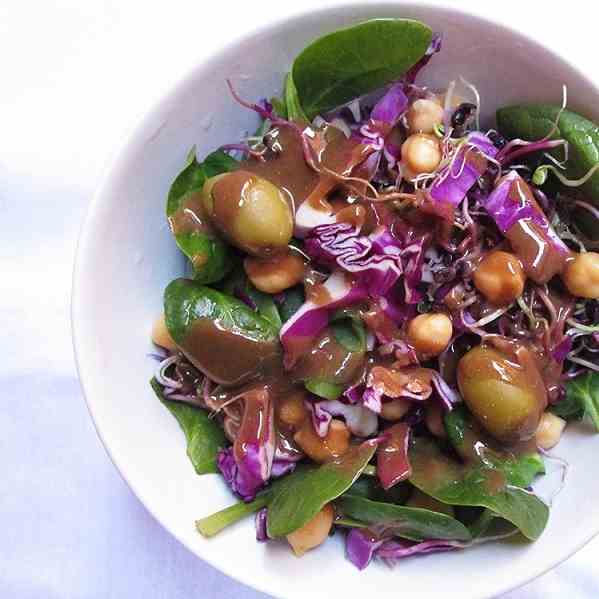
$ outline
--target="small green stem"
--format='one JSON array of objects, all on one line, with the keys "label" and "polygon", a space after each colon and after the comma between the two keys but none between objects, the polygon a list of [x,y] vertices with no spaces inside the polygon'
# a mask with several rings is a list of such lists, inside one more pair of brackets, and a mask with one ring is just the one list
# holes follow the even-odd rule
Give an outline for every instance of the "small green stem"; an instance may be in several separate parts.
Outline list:
[{"label": "small green stem", "polygon": [[201,535],[208,538],[215,535],[228,526],[240,520],[266,506],[271,495],[267,492],[256,497],[252,502],[248,503],[240,502],[204,518],[196,521],[196,528]]}]

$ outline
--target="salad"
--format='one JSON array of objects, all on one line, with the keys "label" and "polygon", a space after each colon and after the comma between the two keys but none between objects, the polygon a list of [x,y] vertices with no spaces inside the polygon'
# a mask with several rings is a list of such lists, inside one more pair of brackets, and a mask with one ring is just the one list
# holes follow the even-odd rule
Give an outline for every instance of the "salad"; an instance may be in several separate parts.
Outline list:
[{"label": "salad", "polygon": [[281,97],[250,102],[228,81],[230,92],[241,107],[259,115],[259,130],[198,160],[194,148],[170,189],[165,212],[176,243],[188,260],[188,275],[170,282],[164,293],[164,311],[152,329],[159,363],[151,385],[185,432],[188,456],[198,474],[219,473],[238,500],[234,505],[197,521],[197,531],[208,538],[243,518],[255,515],[256,539],[264,543],[285,539],[298,556],[324,543],[332,533],[344,535],[347,558],[361,570],[374,559],[392,562],[416,554],[459,549],[516,534],[534,542],[547,526],[550,503],[534,490],[549,461],[566,471],[567,463],[548,451],[557,444],[568,420],[582,420],[599,431],[599,252],[599,134],[599,126],[566,108],[566,90],[561,103],[506,106],[497,110],[496,123],[480,123],[480,98],[475,84],[460,78],[434,90],[418,83],[422,71],[441,49],[442,39],[423,23],[404,19],[375,19],[320,37],[298,55],[286,77]]}]

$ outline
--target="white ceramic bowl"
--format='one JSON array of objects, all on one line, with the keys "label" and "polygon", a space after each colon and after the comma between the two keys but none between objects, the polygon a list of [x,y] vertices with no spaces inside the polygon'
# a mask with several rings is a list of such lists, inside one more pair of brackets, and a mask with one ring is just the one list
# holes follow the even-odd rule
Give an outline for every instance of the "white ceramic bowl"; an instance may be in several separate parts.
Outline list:
[{"label": "white ceramic bowl", "polygon": [[266,27],[230,44],[224,51],[205,60],[150,113],[124,148],[90,207],[80,241],[74,277],[73,306],[73,333],[79,372],[88,405],[99,434],[117,468],[148,510],[191,551],[227,574],[275,596],[369,598],[375,590],[378,597],[429,597],[442,592],[445,597],[490,597],[527,582],[572,554],[599,531],[599,512],[596,508],[599,478],[587,474],[595,471],[598,440],[580,431],[569,432],[558,451],[573,465],[567,486],[554,504],[546,533],[534,544],[488,544],[466,551],[409,559],[393,571],[378,563],[359,573],[345,558],[340,535],[299,560],[282,543],[255,544],[252,517],[208,541],[195,532],[194,520],[232,503],[233,499],[217,475],[197,477],[186,455],[183,436],[174,419],[155,398],[148,384],[154,364],[145,356],[152,348],[149,338],[151,324],[160,310],[163,287],[183,272],[184,263],[173,242],[164,218],[164,198],[190,147],[196,144],[199,157],[223,143],[236,141],[243,132],[254,129],[256,117],[236,104],[227,93],[224,77],[232,77],[241,96],[254,100],[280,91],[281,81],[294,56],[313,38],[342,26],[375,16],[417,17],[444,34],[444,48],[424,73],[423,81],[441,87],[460,74],[476,84],[482,95],[483,117],[492,118],[495,107],[512,102],[544,100],[560,102],[562,82],[568,84],[572,106],[597,119],[599,92],[584,75],[545,48],[516,33],[492,23],[451,10],[400,3],[393,5],[363,4],[317,11]]}]

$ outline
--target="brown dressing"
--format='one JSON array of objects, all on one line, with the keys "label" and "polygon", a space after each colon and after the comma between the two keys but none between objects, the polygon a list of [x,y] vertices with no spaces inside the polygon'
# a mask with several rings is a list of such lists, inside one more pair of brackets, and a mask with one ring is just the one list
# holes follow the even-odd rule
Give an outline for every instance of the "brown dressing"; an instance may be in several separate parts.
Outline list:
[{"label": "brown dressing", "polygon": [[280,127],[271,129],[269,135],[273,151],[266,154],[264,162],[253,158],[249,158],[241,162],[240,169],[251,172],[270,181],[284,191],[292,205],[297,209],[302,202],[307,198],[317,185],[319,181],[319,174],[308,165],[305,160],[301,134],[292,127]]},{"label": "brown dressing", "polygon": [[188,333],[179,346],[190,362],[217,383],[228,386],[239,385],[261,374],[264,375],[275,371],[280,368],[281,357],[278,339],[268,342],[255,340],[245,336],[239,332],[229,330],[219,325],[218,321],[213,321],[207,318],[200,318],[193,323]]},{"label": "brown dressing", "polygon": [[201,192],[194,192],[181,201],[180,205],[175,213],[168,217],[168,220],[171,230],[175,235],[188,233],[210,231],[211,228],[206,218],[204,208],[201,200],[202,196]]},{"label": "brown dressing", "polygon": [[[538,284],[546,283],[554,276],[562,272],[569,257],[568,255],[557,250],[541,227],[531,219],[521,219],[512,225],[505,235],[513,249],[520,259],[527,275]],[[509,199],[517,205],[530,205],[541,214],[542,212],[530,188],[525,181],[518,177],[512,183],[509,193]]]},{"label": "brown dressing", "polygon": [[291,373],[295,380],[319,379],[336,384],[348,384],[352,382],[361,374],[365,361],[365,357],[363,353],[350,352],[341,345],[335,338],[333,333],[329,330],[325,330],[311,349],[299,358]]}]

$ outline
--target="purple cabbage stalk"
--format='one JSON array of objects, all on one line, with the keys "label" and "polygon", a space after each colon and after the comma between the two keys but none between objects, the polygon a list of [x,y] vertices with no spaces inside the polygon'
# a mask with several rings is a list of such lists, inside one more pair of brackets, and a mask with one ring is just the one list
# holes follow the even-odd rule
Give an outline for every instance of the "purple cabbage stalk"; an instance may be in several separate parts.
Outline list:
[{"label": "purple cabbage stalk", "polygon": [[440,51],[442,46],[442,34],[438,33],[434,33],[428,48],[420,60],[407,71],[403,78],[403,81],[408,84],[413,84],[417,76],[423,67],[425,67],[434,55]]},{"label": "purple cabbage stalk", "polygon": [[442,170],[433,183],[429,193],[434,205],[439,204],[443,206],[451,205],[454,209],[463,199],[487,168],[488,164],[487,157],[495,158],[498,150],[487,136],[479,132],[472,132],[467,136],[465,144],[461,146],[455,158],[449,166]]},{"label": "purple cabbage stalk", "polygon": [[346,555],[350,562],[356,566],[360,570],[365,569],[369,564],[374,556],[376,551],[384,542],[378,539],[366,529],[352,528],[348,533],[346,537]]},{"label": "purple cabbage stalk", "polygon": [[[536,202],[533,195],[522,191],[529,188],[516,171],[509,171],[500,181],[488,198],[482,202],[484,207],[493,219],[503,234],[507,233],[517,221],[529,220],[537,224],[546,235],[554,247],[561,253],[568,255],[570,251],[551,226],[546,216]],[[517,196],[517,202],[513,197]]]},{"label": "purple cabbage stalk", "polygon": [[322,285],[322,293],[317,301],[309,299],[285,322],[280,332],[281,343],[285,351],[284,362],[285,368],[289,369],[293,367],[299,356],[312,346],[313,342],[328,325],[330,313],[335,310],[361,302],[368,297],[367,290],[352,277],[338,269],[332,273]]},{"label": "purple cabbage stalk", "polygon": [[565,360],[569,352],[571,351],[573,343],[572,341],[572,337],[568,336],[564,336],[562,340],[552,349],[551,353],[552,359],[561,364]]},{"label": "purple cabbage stalk", "polygon": [[375,434],[378,429],[378,418],[373,412],[360,405],[353,405],[336,400],[327,400],[325,401],[306,401],[306,406],[310,412],[315,432],[322,438],[328,433],[329,426],[333,416],[339,416],[343,417],[350,431],[357,437],[369,437]]},{"label": "purple cabbage stalk", "polygon": [[360,236],[358,229],[348,223],[338,223],[331,225],[325,225],[315,228],[305,242],[305,250],[314,261],[332,268],[336,266],[354,275],[372,298],[382,297],[391,290],[402,274],[403,270],[401,258],[402,250],[400,241],[392,235],[386,227],[380,227],[369,236]]},{"label": "purple cabbage stalk", "polygon": [[378,547],[375,553],[375,557],[392,562],[407,557],[418,554],[424,554],[459,549],[466,547],[468,543],[458,541],[446,540],[429,540],[421,542],[412,542],[395,539],[391,540],[387,540]]},{"label": "purple cabbage stalk", "polygon": [[266,542],[270,539],[267,533],[267,508],[263,508],[256,513],[255,520],[256,540],[260,542]]},{"label": "purple cabbage stalk", "polygon": [[432,375],[432,383],[435,390],[445,409],[449,411],[453,409],[454,405],[461,402],[462,398],[456,389],[449,385],[437,371],[434,371]]},{"label": "purple cabbage stalk", "polygon": [[233,447],[217,452],[217,465],[233,492],[246,502],[253,500],[256,494],[270,478],[272,470],[275,451],[274,406],[270,392],[267,387],[257,387],[247,391],[244,395],[244,414]]}]

